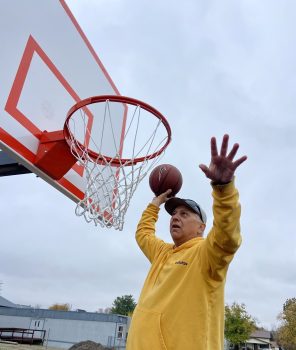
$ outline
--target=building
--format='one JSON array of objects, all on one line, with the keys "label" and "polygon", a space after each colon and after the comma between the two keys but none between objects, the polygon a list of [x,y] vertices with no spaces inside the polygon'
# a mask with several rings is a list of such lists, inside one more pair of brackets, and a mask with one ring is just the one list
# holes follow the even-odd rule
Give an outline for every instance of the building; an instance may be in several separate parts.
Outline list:
[{"label": "building", "polygon": [[272,341],[272,335],[270,331],[262,330],[255,330],[251,335],[246,344],[247,345],[246,349],[255,350],[268,349],[277,350],[279,349],[276,344]]},{"label": "building", "polygon": [[[256,331],[252,332],[250,337],[245,343],[240,345],[240,350],[264,350],[262,349],[269,350],[279,350],[279,348],[276,343],[272,340],[272,335],[270,331],[264,330],[254,330]],[[233,348],[226,340],[225,345],[225,350],[232,350]]]},{"label": "building", "polygon": [[127,331],[129,323],[129,317],[125,316],[110,314],[98,313],[94,313],[83,311],[62,311],[19,307],[5,299],[0,297],[0,328],[18,328],[35,330],[34,337],[42,337],[44,332],[40,332],[45,330],[44,345],[51,347],[64,348],[68,348],[77,342],[89,340],[102,344],[103,346],[114,347],[121,350],[125,349],[127,335]]}]

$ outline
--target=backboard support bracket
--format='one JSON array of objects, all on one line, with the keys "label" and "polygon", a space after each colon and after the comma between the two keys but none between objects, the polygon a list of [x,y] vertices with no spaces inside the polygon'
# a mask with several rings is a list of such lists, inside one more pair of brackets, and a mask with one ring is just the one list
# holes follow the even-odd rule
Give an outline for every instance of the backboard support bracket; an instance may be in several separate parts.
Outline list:
[{"label": "backboard support bracket", "polygon": [[34,165],[55,180],[61,179],[73,166],[77,161],[77,160],[71,152],[69,146],[66,141],[64,137],[63,130],[50,132],[43,131],[35,160]]}]

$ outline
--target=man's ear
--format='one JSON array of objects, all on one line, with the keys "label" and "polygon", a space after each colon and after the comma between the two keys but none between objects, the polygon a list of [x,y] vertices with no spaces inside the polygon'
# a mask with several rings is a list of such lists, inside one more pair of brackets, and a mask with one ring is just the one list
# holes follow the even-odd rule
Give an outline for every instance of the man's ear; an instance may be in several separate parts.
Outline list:
[{"label": "man's ear", "polygon": [[204,223],[200,222],[199,221],[198,230],[198,234],[203,235],[203,234],[205,230],[206,225]]}]

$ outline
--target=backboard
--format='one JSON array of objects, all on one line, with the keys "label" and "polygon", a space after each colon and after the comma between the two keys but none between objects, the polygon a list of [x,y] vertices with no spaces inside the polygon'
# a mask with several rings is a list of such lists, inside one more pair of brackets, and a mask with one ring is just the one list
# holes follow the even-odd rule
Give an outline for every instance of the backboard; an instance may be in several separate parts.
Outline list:
[{"label": "backboard", "polygon": [[[11,157],[42,178],[72,199],[77,202],[83,198],[85,183],[85,176],[83,168],[76,164],[59,180],[54,180],[34,165],[41,135],[45,129],[47,132],[62,130],[68,110],[75,103],[90,96],[103,94],[120,95],[117,89],[94,50],[75,19],[64,0],[29,0],[23,1],[11,0],[5,2],[1,8],[0,35],[1,39],[0,72],[0,147]],[[124,127],[124,107],[121,119],[114,128],[115,136],[119,141]],[[89,112],[89,127],[92,127],[92,116]],[[104,152],[108,154],[108,144]]]}]

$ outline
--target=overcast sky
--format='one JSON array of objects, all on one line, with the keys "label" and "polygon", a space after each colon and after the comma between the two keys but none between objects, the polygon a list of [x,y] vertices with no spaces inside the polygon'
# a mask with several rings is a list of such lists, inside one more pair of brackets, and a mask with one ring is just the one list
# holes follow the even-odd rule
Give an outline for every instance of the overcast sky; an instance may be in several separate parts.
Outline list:
[{"label": "overcast sky", "polygon": [[[207,231],[211,228],[211,189],[208,181],[198,167],[200,163],[208,163],[210,158],[209,139],[215,134],[220,143],[223,133],[229,133],[231,143],[240,142],[239,156],[247,154],[248,160],[237,171],[236,180],[242,206],[242,227],[243,243],[229,268],[225,298],[227,303],[237,302],[245,304],[248,312],[257,319],[259,325],[270,329],[276,325],[276,319],[286,299],[296,296],[296,227],[295,223],[296,121],[296,78],[295,74],[296,4],[293,0],[186,0],[182,2],[173,0],[89,0],[80,1],[68,0],[67,3],[121,94],[144,100],[159,109],[167,118],[172,128],[173,140],[161,162],[176,165],[182,171],[184,183],[179,196],[196,199],[202,205],[209,217]],[[75,204],[34,174],[0,178],[1,204],[0,279],[3,283],[1,295],[13,302],[46,308],[54,303],[70,303],[74,310],[78,308],[93,311],[110,306],[117,296],[131,294],[137,299],[149,267],[148,262],[134,241],[135,228],[143,210],[152,198],[147,179],[143,181],[135,195],[126,216],[126,223],[123,232],[97,227],[74,215]],[[158,236],[170,242],[168,229],[169,217],[162,209],[157,227]]]}]

